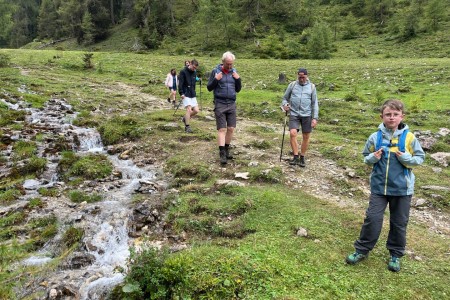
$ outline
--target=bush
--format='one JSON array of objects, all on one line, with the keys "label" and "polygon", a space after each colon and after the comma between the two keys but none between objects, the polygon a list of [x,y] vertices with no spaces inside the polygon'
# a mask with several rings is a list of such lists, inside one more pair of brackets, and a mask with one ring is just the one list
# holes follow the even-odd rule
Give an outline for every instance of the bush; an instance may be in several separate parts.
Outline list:
[{"label": "bush", "polygon": [[177,290],[182,290],[186,282],[186,273],[189,261],[170,257],[167,251],[160,251],[152,248],[145,250],[138,255],[132,248],[131,259],[133,263],[121,289],[117,288],[113,291],[113,296],[121,299],[125,298],[130,299],[178,299],[177,294]]},{"label": "bush", "polygon": [[19,198],[21,195],[20,191],[16,189],[9,189],[5,191],[0,191],[0,204],[2,204],[3,205],[13,201]]},{"label": "bush", "polygon": [[103,142],[107,145],[113,144],[129,139],[134,140],[142,136],[143,132],[138,125],[138,121],[134,117],[126,116],[116,116],[104,123],[99,129]]},{"label": "bush", "polygon": [[68,248],[72,247],[72,246],[81,241],[82,238],[84,233],[82,229],[73,227],[71,227],[67,229],[63,235],[62,239],[62,243]]},{"label": "bush", "polygon": [[58,170],[62,173],[63,178],[67,179],[71,176],[79,176],[86,179],[97,179],[104,178],[108,176],[112,173],[113,167],[110,161],[106,157],[105,155],[91,154],[83,157],[79,157],[74,153],[70,151],[62,152],[62,157],[60,161],[58,166]]},{"label": "bush", "polygon": [[10,60],[10,56],[4,53],[0,53],[0,67],[6,67],[9,65],[11,58]]},{"label": "bush", "polygon": [[69,192],[69,197],[72,202],[78,203],[85,202],[90,203],[97,202],[102,200],[102,196],[100,194],[94,193],[90,195],[78,190],[73,190]]}]

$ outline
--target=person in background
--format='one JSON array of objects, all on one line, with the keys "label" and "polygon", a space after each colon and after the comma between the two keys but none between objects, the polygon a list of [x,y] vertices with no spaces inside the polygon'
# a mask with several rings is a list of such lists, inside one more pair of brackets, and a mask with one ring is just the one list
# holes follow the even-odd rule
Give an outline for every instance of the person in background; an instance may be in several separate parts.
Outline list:
[{"label": "person in background", "polygon": [[178,77],[176,71],[176,69],[171,69],[169,74],[168,72],[165,82],[166,87],[170,88],[169,89],[169,96],[167,99],[167,100],[170,104],[171,101],[174,106],[176,102],[176,95],[178,83]]},{"label": "person in background", "polygon": [[409,130],[409,126],[402,122],[405,114],[403,103],[399,100],[393,99],[385,102],[382,106],[380,113],[382,122],[378,127],[378,131],[370,135],[363,150],[364,162],[373,167],[370,178],[371,195],[365,219],[360,232],[359,238],[354,242],[355,252],[346,257],[346,263],[353,265],[365,259],[377,243],[382,229],[384,213],[388,203],[390,214],[390,226],[386,246],[391,255],[387,266],[388,270],[395,272],[400,271],[400,258],[405,254],[407,224],[408,224],[411,201],[414,190],[415,177],[411,168],[423,163],[425,154],[418,140]]},{"label": "person in background", "polygon": [[197,75],[196,70],[199,64],[197,60],[193,59],[179,74],[179,93],[183,102],[183,106],[186,110],[185,116],[181,119],[185,126],[185,133],[191,133],[193,132],[190,126],[190,121],[199,111],[198,103],[197,103],[195,87],[196,87]]},{"label": "person in background", "polygon": [[229,150],[230,145],[236,125],[236,96],[240,91],[242,86],[241,79],[235,68],[233,66],[235,59],[235,55],[230,52],[225,52],[222,57],[222,63],[218,65],[212,70],[207,86],[208,91],[214,91],[214,109],[216,120],[216,125],[218,132],[218,141],[220,161],[222,165],[227,163],[227,160],[233,158]]},{"label": "person in background", "polygon": [[[314,84],[311,83],[308,78],[308,72],[305,68],[300,68],[297,73],[298,77],[297,81],[291,82],[286,90],[282,100],[282,107],[285,112],[290,112],[289,117],[290,142],[294,156],[292,161],[290,161],[290,165],[299,165],[301,168],[306,166],[305,156],[309,145],[309,141],[312,129],[316,127],[318,120],[319,109],[316,89]],[[300,149],[300,158],[297,140],[298,131],[300,126],[302,130],[302,141]]]}]

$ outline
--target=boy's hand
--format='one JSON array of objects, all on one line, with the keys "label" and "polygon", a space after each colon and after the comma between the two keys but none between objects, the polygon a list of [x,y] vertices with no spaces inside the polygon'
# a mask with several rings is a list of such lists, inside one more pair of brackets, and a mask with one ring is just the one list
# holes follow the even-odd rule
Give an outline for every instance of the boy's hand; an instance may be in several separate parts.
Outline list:
[{"label": "boy's hand", "polygon": [[378,159],[380,159],[382,155],[383,151],[383,148],[378,149],[380,150],[374,152],[374,156]]},{"label": "boy's hand", "polygon": [[397,157],[399,157],[403,155],[405,153],[403,152],[398,151],[395,153]]}]

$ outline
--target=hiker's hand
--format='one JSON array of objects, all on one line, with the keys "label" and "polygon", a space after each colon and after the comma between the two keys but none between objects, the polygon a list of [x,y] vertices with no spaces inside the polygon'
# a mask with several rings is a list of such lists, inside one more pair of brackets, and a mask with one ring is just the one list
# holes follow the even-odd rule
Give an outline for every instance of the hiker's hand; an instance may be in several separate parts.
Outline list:
[{"label": "hiker's hand", "polygon": [[291,109],[290,108],[288,104],[287,104],[283,106],[284,111],[287,112]]},{"label": "hiker's hand", "polygon": [[216,80],[221,80],[223,75],[222,72],[220,72],[216,74],[215,77]]},{"label": "hiker's hand", "polygon": [[381,158],[383,152],[383,148],[378,149],[380,150],[374,152],[374,156],[379,159]]},{"label": "hiker's hand", "polygon": [[403,155],[404,153],[405,152],[396,151],[396,153],[395,153],[397,157],[399,157]]},{"label": "hiker's hand", "polygon": [[316,119],[312,119],[312,123],[311,124],[312,128],[315,128],[317,124],[317,120]]},{"label": "hiker's hand", "polygon": [[181,95],[181,99],[184,99],[185,97],[185,95]]},{"label": "hiker's hand", "polygon": [[237,80],[238,79],[240,78],[239,74],[237,72],[233,72],[232,75],[233,78]]}]

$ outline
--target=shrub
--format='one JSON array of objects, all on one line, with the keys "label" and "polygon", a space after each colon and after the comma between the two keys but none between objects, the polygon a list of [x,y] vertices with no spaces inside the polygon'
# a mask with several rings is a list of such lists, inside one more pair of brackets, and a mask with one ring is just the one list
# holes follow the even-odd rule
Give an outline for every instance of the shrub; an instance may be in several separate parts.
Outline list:
[{"label": "shrub", "polygon": [[81,241],[82,238],[84,233],[82,229],[73,227],[71,227],[67,229],[63,235],[62,239],[62,243],[68,248],[72,247],[72,246]]},{"label": "shrub", "polygon": [[182,290],[186,282],[187,267],[190,261],[174,257],[170,257],[166,250],[161,251],[151,248],[144,251],[138,255],[132,248],[131,255],[131,260],[133,263],[127,276],[124,285],[120,290],[117,288],[113,294],[118,298],[137,299],[178,299],[178,295],[177,291]]},{"label": "shrub", "polygon": [[0,204],[2,204],[3,205],[13,201],[19,198],[21,195],[20,191],[16,189],[9,189],[5,191],[0,191]]},{"label": "shrub", "polygon": [[136,118],[128,116],[116,116],[104,123],[99,129],[99,131],[102,137],[102,141],[107,145],[113,144],[129,139],[134,140],[142,136],[143,132],[141,128],[138,125]]},{"label": "shrub", "polygon": [[103,155],[97,155],[93,154],[84,157],[74,163],[70,169],[69,173],[72,175],[81,176],[87,179],[95,179],[104,178],[110,175],[113,168],[111,162]]},{"label": "shrub", "polygon": [[81,191],[77,190],[73,190],[69,192],[69,197],[72,202],[78,203],[85,202],[90,203],[97,202],[102,200],[102,196],[96,193],[89,195]]},{"label": "shrub", "polygon": [[282,176],[282,172],[280,168],[276,167],[277,168],[267,169],[263,169],[260,167],[253,169],[250,172],[249,176],[251,181],[256,182],[277,183],[281,181]]},{"label": "shrub", "polygon": [[10,56],[4,53],[0,53],[0,67],[6,67],[9,65],[11,58],[10,60]]}]

